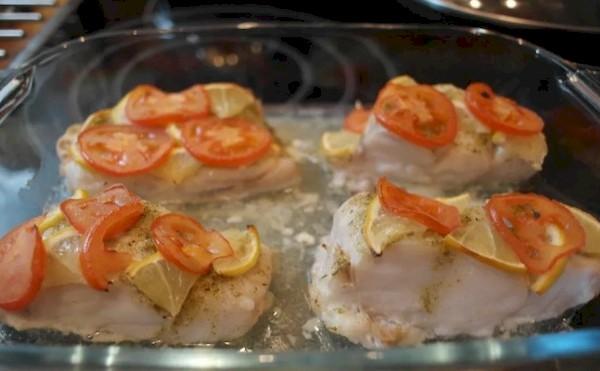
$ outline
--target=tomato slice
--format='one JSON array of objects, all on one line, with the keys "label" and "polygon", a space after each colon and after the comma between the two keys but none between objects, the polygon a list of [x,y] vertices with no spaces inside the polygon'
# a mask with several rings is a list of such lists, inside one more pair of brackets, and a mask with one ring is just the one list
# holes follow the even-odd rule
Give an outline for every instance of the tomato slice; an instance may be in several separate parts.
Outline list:
[{"label": "tomato slice", "polygon": [[[568,209],[560,203],[539,195],[529,194],[512,193],[510,194],[492,196],[485,206],[486,212],[494,227],[501,237],[509,244],[521,261],[531,273],[541,274],[551,269],[560,258],[574,253],[582,248],[585,244],[585,233],[583,227]],[[554,243],[550,228],[558,229],[562,240],[560,244]]]},{"label": "tomato slice", "polygon": [[482,83],[472,83],[467,87],[465,97],[465,103],[472,114],[491,129],[507,133],[507,134],[524,136],[537,134],[542,131],[544,124],[543,120],[534,112],[524,107],[520,106],[515,102],[505,97],[497,96],[489,85]]},{"label": "tomato slice", "polygon": [[140,85],[130,92],[128,96],[125,109],[128,119],[133,123],[146,126],[165,126],[174,122],[181,122],[190,119],[202,117],[206,116],[210,114],[210,101],[209,96],[201,85],[195,85],[183,91],[176,93],[166,93],[155,87],[150,85]]},{"label": "tomato slice", "polygon": [[99,219],[93,224],[85,234],[83,238],[83,245],[82,250],[79,256],[81,269],[84,277],[90,286],[98,290],[107,290],[110,277],[123,271],[131,263],[131,257],[127,253],[112,251],[108,250],[105,245],[105,240],[130,229],[137,223],[144,213],[144,208],[141,202],[137,202],[128,204],[119,208]]},{"label": "tomato slice", "polygon": [[389,83],[380,93],[374,108],[374,113],[379,123],[389,131],[398,136],[417,145],[428,148],[436,148],[452,143],[457,133],[458,128],[456,111],[451,101],[443,94],[428,85],[418,85],[406,86]]},{"label": "tomato slice", "polygon": [[221,119],[216,117],[187,121],[183,127],[183,145],[196,159],[210,166],[221,167],[238,167],[250,165],[259,160],[269,152],[272,144],[272,134],[263,126],[239,117]]},{"label": "tomato slice", "polygon": [[33,219],[15,228],[5,235],[0,241],[0,308],[7,310],[15,311],[23,309],[34,300],[40,290],[45,273],[46,261],[46,252],[39,231],[36,226],[37,219]]},{"label": "tomato slice", "polygon": [[[141,201],[137,196],[132,193],[122,184],[116,184],[107,188],[101,193],[93,197],[82,199],[67,199],[60,204],[60,208],[70,224],[81,234],[85,233],[97,220],[113,212],[119,208],[131,203],[140,203]],[[114,234],[119,234],[124,231],[116,229]]]},{"label": "tomato slice", "polygon": [[436,232],[441,235],[445,235],[451,232],[460,226],[460,214],[456,207],[444,204],[436,200],[409,193],[401,188],[395,186],[384,178],[380,178],[377,185],[378,196],[381,203],[385,210],[399,216],[410,218]]},{"label": "tomato slice", "polygon": [[230,256],[233,254],[233,250],[227,240],[217,231],[207,230],[200,224],[191,218],[180,214],[170,213],[158,217],[154,221],[151,227],[152,238],[162,256],[170,262],[176,265],[183,270],[196,274],[202,275],[208,273],[214,260],[218,258]]},{"label": "tomato slice", "polygon": [[346,117],[344,123],[344,129],[360,134],[363,133],[368,123],[368,119],[372,111],[363,107],[355,107]]},{"label": "tomato slice", "polygon": [[87,129],[79,134],[78,143],[83,158],[96,170],[114,176],[125,176],[145,173],[159,166],[167,160],[174,143],[173,139],[166,132],[127,125],[99,125]]}]

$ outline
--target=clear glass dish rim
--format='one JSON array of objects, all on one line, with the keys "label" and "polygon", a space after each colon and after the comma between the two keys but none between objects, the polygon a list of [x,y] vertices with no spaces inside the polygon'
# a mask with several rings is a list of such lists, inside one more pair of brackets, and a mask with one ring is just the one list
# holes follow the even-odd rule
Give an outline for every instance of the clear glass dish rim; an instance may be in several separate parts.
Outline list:
[{"label": "clear glass dish rim", "polygon": [[173,34],[201,33],[230,31],[235,32],[267,31],[272,30],[274,32],[286,30],[330,32],[335,31],[390,31],[441,32],[445,31],[460,32],[476,35],[488,35],[506,40],[533,51],[537,54],[568,70],[577,70],[576,64],[556,54],[528,41],[484,28],[480,27],[471,27],[424,24],[357,23],[313,22],[309,23],[289,22],[243,22],[241,23],[231,23],[219,25],[204,25],[176,27],[169,29],[141,29],[104,31],[81,37],[65,42],[48,49],[29,59],[19,66],[8,70],[13,74],[26,71],[35,66],[49,61],[72,49],[89,42],[119,37],[137,38],[167,36]]},{"label": "clear glass dish rim", "polygon": [[[409,367],[427,366],[431,367],[500,365],[582,357],[600,354],[600,330],[585,329],[568,332],[536,335],[528,337],[517,337],[505,340],[495,338],[433,343],[410,347],[402,347],[383,350],[349,349],[330,351],[240,352],[235,350],[204,348],[146,348],[128,345],[93,345],[57,346],[26,344],[0,344],[0,364],[4,366],[75,366],[169,368],[201,368],[220,369],[243,368],[321,367],[338,368],[386,367],[396,366]],[[92,41],[126,37],[133,38],[160,37],[177,34],[220,32],[227,31],[244,33],[253,30],[278,33],[284,30],[320,32],[326,37],[328,32],[351,31],[360,37],[360,32],[373,31],[460,32],[475,35],[491,35],[519,45],[550,61],[568,72],[577,72],[577,65],[532,43],[487,29],[439,25],[347,23],[296,23],[292,22],[264,23],[247,22],[235,24],[180,27],[167,30],[147,29],[108,31],[72,40],[47,50],[32,58],[19,67],[8,71],[1,82],[0,89],[14,77],[32,70],[38,65],[48,63],[61,54]]]}]

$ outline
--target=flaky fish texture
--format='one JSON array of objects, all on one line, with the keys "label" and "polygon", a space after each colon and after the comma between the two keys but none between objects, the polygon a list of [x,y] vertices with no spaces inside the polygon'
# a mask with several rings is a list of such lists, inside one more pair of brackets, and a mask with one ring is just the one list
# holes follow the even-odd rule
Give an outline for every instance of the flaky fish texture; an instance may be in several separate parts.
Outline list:
[{"label": "flaky fish texture", "polygon": [[447,249],[439,238],[426,234],[416,233],[387,247],[381,256],[375,256],[367,246],[363,236],[362,227],[370,195],[360,193],[346,201],[335,214],[328,242],[317,250],[314,264],[311,271],[310,295],[312,307],[328,329],[368,348],[381,348],[398,345],[418,344],[428,339],[466,335],[481,337],[491,336],[497,329],[510,330],[521,324],[556,318],[569,309],[588,302],[600,292],[600,262],[596,259],[576,255],[571,257],[561,277],[545,294],[539,295],[530,291],[527,277],[523,274],[505,271],[484,263],[466,254]]}]

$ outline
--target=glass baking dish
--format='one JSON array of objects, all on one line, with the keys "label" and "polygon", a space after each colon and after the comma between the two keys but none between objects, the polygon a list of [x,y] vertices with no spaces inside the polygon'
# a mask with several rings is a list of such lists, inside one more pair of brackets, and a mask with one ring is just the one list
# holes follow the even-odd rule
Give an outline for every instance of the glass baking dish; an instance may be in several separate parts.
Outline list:
[{"label": "glass baking dish", "polygon": [[[320,132],[340,124],[343,116],[356,100],[372,103],[380,87],[391,77],[406,73],[425,83],[449,82],[463,87],[471,81],[485,81],[502,93],[537,111],[545,120],[549,152],[542,172],[522,186],[600,215],[600,90],[596,68],[577,65],[524,41],[480,29],[397,25],[267,24],[245,23],[232,26],[191,27],[171,30],[118,31],[78,39],[45,52],[18,69],[3,72],[0,90],[0,229],[0,235],[19,222],[37,214],[66,194],[60,178],[54,144],[69,124],[83,120],[89,113],[116,103],[123,94],[139,83],[152,83],[166,90],[178,90],[198,82],[232,81],[250,87],[264,102],[269,119],[303,164],[304,180],[300,187],[309,194],[325,197],[323,204],[339,202],[348,195],[329,192],[327,171],[315,157]],[[42,331],[17,332],[0,326],[0,367],[31,369],[49,367],[60,369],[84,367],[202,369],[260,368],[293,369],[384,369],[404,367],[450,368],[500,366],[561,360],[568,365],[580,365],[600,355],[599,302],[595,301],[569,314],[571,325],[553,323],[509,338],[455,339],[373,352],[350,344],[322,330],[305,338],[300,328],[311,317],[305,298],[306,276],[312,247],[298,245],[298,240],[279,252],[280,263],[274,284],[276,308],[265,314],[251,340],[208,346],[165,347],[158,344],[92,344],[81,338]],[[325,211],[316,218],[287,216],[291,223],[299,223],[318,236],[327,232],[329,216]],[[266,229],[281,215],[271,214],[256,216]],[[295,323],[287,327],[269,323],[283,316]],[[284,285],[276,281],[289,279],[287,269],[296,275]]]}]

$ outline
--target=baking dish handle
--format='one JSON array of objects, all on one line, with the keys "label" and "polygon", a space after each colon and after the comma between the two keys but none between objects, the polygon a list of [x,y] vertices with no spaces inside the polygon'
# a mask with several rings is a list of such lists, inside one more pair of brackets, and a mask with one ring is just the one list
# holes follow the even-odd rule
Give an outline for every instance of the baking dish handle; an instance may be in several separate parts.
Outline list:
[{"label": "baking dish handle", "polygon": [[577,64],[574,71],[567,73],[567,78],[563,81],[564,85],[568,85],[571,91],[576,94],[589,106],[594,109],[596,113],[600,114],[600,67],[581,64]]},{"label": "baking dish handle", "polygon": [[28,95],[31,90],[33,82],[34,70],[33,66],[27,70],[16,72],[13,70],[4,70],[0,72],[0,127],[6,119],[24,100]]}]

